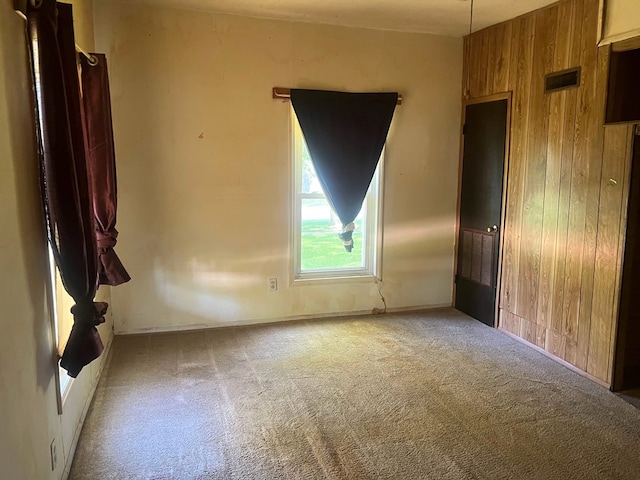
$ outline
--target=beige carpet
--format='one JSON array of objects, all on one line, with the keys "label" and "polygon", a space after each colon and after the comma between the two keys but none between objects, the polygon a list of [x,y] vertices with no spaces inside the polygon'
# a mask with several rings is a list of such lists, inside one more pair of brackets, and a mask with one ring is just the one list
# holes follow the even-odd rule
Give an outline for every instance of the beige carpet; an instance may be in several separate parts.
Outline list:
[{"label": "beige carpet", "polygon": [[640,411],[620,398],[501,333],[452,310],[434,312],[337,319],[181,333],[117,337],[106,372],[102,378],[80,438],[70,478],[77,479],[589,479],[640,479]]}]

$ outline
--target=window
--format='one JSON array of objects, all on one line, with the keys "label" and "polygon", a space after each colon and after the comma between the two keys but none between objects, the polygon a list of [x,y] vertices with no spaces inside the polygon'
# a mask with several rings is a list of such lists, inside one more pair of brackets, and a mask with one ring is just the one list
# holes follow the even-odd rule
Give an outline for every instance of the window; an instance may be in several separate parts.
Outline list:
[{"label": "window", "polygon": [[298,280],[349,277],[370,277],[378,275],[379,257],[379,207],[381,195],[381,171],[384,151],[379,162],[360,212],[354,223],[356,227],[353,233],[354,247],[351,252],[347,252],[338,236],[342,228],[340,221],[330,206],[317,178],[305,140],[295,114],[292,108],[292,125],[294,148],[294,215],[293,224],[294,278]]},{"label": "window", "polygon": [[[58,270],[56,266],[52,249],[48,245],[50,276],[50,281],[52,296],[52,314],[56,345],[58,356],[62,356],[73,325],[73,316],[70,311],[71,307],[74,305],[74,301],[65,290]],[[62,367],[58,366],[58,371],[60,403],[64,399],[73,380]]]}]

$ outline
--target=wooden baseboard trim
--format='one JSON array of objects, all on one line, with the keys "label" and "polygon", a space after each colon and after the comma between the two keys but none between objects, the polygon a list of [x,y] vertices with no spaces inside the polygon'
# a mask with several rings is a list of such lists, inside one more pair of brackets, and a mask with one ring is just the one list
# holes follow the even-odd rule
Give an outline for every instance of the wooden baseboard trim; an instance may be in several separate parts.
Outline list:
[{"label": "wooden baseboard trim", "polygon": [[529,342],[508,331],[501,327],[498,327],[498,330],[517,341],[530,347],[547,357],[551,359],[576,373],[610,390],[611,389],[611,385],[596,377],[580,369],[566,361],[550,353],[536,345]]}]

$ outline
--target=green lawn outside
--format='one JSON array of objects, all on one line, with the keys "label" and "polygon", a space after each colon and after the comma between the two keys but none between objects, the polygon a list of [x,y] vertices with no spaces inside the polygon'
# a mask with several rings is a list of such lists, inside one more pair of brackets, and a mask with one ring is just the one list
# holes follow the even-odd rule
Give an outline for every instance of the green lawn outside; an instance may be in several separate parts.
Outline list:
[{"label": "green lawn outside", "polygon": [[352,252],[347,252],[338,236],[334,226],[329,219],[302,219],[302,251],[301,266],[303,270],[352,267],[362,267],[362,223],[361,219],[356,219],[356,229],[353,233],[354,245]]}]

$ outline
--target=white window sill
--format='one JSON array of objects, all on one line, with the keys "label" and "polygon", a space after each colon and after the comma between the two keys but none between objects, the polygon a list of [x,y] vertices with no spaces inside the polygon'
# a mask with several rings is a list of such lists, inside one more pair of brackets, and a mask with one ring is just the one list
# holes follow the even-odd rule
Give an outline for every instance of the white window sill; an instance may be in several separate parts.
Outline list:
[{"label": "white window sill", "polygon": [[301,286],[318,285],[329,284],[352,283],[380,283],[382,280],[378,276],[369,274],[355,274],[351,275],[329,276],[306,276],[295,278],[292,282],[292,286]]},{"label": "white window sill", "polygon": [[60,367],[59,367],[60,382],[60,386],[61,396],[64,404],[64,401],[68,395],[69,392],[74,379],[72,377],[68,376],[67,371]]}]

